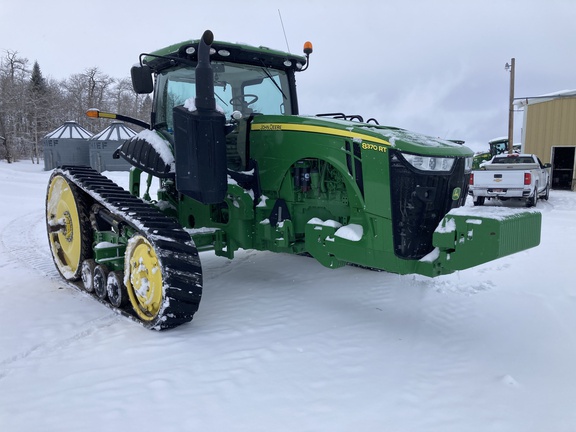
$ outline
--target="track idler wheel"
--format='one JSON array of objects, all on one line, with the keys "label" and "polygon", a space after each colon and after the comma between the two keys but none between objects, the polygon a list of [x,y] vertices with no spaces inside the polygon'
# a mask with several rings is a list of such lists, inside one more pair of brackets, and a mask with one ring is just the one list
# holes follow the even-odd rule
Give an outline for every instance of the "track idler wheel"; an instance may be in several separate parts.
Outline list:
[{"label": "track idler wheel", "polygon": [[46,197],[46,219],[48,238],[54,262],[59,273],[67,280],[73,281],[80,279],[82,272],[82,264],[91,253],[91,245],[92,239],[90,222],[88,216],[87,206],[82,199],[81,192],[75,185],[71,183],[60,173],[55,170],[50,179]]},{"label": "track idler wheel", "polygon": [[94,292],[100,299],[105,300],[107,297],[107,281],[109,272],[108,268],[104,265],[97,265],[94,270],[93,278]]},{"label": "track idler wheel", "polygon": [[97,264],[93,259],[88,259],[83,261],[82,266],[81,273],[81,277],[85,291],[90,293],[94,292],[94,270]]},{"label": "track idler wheel", "polygon": [[123,281],[124,277],[123,272],[117,271],[113,271],[108,274],[107,283],[107,289],[108,299],[112,305],[118,308],[123,307],[129,303],[129,299],[128,292],[125,285]]}]

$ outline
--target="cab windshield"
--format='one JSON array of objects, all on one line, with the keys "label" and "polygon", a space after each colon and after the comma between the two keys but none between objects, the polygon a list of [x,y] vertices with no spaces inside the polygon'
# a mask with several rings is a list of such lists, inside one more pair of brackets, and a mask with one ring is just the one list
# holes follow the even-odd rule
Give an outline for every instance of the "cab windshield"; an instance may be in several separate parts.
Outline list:
[{"label": "cab windshield", "polygon": [[[248,116],[254,113],[283,115],[290,115],[291,105],[288,79],[284,71],[268,68],[219,62],[211,62],[214,73],[215,97],[217,108],[225,114],[226,118],[230,118],[233,111],[239,111],[244,116]],[[187,67],[164,71],[157,76],[156,113],[156,126],[165,129],[172,134],[173,128],[173,122],[172,111],[175,106],[183,105],[187,99],[196,97],[195,76],[194,67]]]}]

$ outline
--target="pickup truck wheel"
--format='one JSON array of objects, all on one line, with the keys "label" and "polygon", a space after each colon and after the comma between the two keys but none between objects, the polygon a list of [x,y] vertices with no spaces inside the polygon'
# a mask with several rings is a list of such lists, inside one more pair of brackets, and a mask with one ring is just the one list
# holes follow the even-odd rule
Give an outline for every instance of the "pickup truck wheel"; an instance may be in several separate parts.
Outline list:
[{"label": "pickup truck wheel", "polygon": [[538,184],[536,183],[534,190],[533,196],[532,196],[527,199],[526,206],[529,207],[536,206],[538,201]]},{"label": "pickup truck wheel", "polygon": [[548,184],[545,191],[545,195],[544,195],[543,199],[548,200],[549,198],[550,189],[550,185]]},{"label": "pickup truck wheel", "polygon": [[485,197],[484,196],[480,196],[475,198],[474,198],[473,202],[474,206],[480,206],[484,205],[485,201]]}]

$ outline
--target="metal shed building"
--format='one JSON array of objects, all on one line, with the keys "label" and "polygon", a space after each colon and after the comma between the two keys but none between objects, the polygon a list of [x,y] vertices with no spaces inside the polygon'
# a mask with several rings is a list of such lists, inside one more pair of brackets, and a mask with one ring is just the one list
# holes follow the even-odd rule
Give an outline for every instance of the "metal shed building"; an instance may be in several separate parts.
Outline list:
[{"label": "metal shed building", "polygon": [[64,164],[83,165],[87,166],[90,164],[88,139],[93,135],[74,121],[68,121],[58,128],[44,136],[41,141],[43,145],[45,170],[47,171]]},{"label": "metal shed building", "polygon": [[516,105],[524,108],[524,120],[522,134],[523,152],[528,153],[533,153],[539,156],[543,163],[552,162],[552,188],[557,189],[576,190],[576,90],[568,90],[546,95],[516,100]]},{"label": "metal shed building", "polygon": [[123,159],[114,159],[113,154],[117,148],[121,145],[123,141],[137,134],[134,130],[126,126],[121,122],[113,122],[110,126],[99,133],[90,138],[89,142],[90,152],[90,166],[99,172],[108,171],[127,171],[132,167],[129,163]]}]

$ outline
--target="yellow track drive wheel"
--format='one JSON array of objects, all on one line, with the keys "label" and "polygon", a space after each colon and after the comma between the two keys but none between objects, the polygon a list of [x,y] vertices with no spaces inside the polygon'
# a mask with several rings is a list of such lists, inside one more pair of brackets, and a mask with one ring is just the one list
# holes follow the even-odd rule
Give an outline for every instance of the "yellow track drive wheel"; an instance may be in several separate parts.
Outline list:
[{"label": "yellow track drive wheel", "polygon": [[87,206],[81,198],[81,193],[75,185],[67,180],[60,172],[56,171],[51,176],[48,187],[46,201],[46,219],[49,244],[56,267],[60,274],[67,280],[78,280],[82,273],[82,264],[85,259],[90,258],[92,237],[90,223],[87,212]]},{"label": "yellow track drive wheel", "polygon": [[154,325],[156,321],[160,318],[164,307],[165,294],[163,285],[164,279],[161,265],[156,252],[152,245],[146,238],[141,235],[136,235],[130,239],[126,253],[125,266],[125,273],[128,277],[125,278],[126,286],[130,302],[137,316],[146,324]]}]

